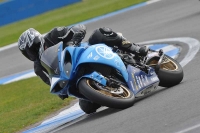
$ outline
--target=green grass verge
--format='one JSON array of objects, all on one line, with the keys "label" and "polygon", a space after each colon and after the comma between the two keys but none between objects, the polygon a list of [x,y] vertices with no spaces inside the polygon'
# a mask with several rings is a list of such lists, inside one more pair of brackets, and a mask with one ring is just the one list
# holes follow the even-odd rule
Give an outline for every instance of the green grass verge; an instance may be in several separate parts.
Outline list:
[{"label": "green grass verge", "polygon": [[[72,98],[61,101],[58,97],[53,95],[49,93],[49,87],[42,82],[38,77],[16,82],[6,85],[0,85],[0,122],[0,133],[11,133],[19,131],[24,128],[42,120],[47,116],[55,111],[68,105]],[[82,2],[51,11],[38,16],[34,17],[21,21],[1,27],[0,28],[0,47],[7,45],[11,43],[17,42],[19,36],[22,32],[28,28],[32,27],[37,29],[42,33],[46,33],[52,28],[56,26],[64,26],[69,25],[101,15],[127,7],[140,2],[147,1],[145,0],[83,0]]]},{"label": "green grass verge", "polygon": [[38,16],[32,17],[28,19],[24,20],[14,23],[1,27],[0,28],[0,47],[16,42],[17,42],[18,38],[23,31],[31,27],[36,29],[42,33],[45,33],[52,29],[53,27],[58,26],[65,26],[69,25],[101,15],[127,7],[140,2],[147,1],[145,0],[81,0],[83,1],[69,6],[68,6],[42,14]]},{"label": "green grass verge", "polygon": [[53,112],[68,105],[69,103],[73,98],[69,98],[63,101],[57,96],[49,93],[49,87],[41,81],[38,77],[28,79],[24,80],[8,84],[9,85],[1,85],[0,88],[1,93],[0,94],[0,132],[3,133],[13,133],[17,131],[44,119],[47,116]]}]

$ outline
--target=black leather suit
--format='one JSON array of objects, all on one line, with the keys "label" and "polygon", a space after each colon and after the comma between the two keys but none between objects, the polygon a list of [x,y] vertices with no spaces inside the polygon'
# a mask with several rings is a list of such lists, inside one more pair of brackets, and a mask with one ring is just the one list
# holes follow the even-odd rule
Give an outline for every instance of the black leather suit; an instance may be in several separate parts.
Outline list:
[{"label": "black leather suit", "polygon": [[[85,27],[82,25],[77,25],[72,28],[66,27],[56,27],[54,28],[44,36],[45,43],[41,46],[45,49],[44,50],[62,41],[65,46],[65,47],[74,43],[78,43],[82,40],[85,35],[86,31]],[[39,76],[46,84],[50,85],[50,80],[48,76],[47,72],[43,66],[41,65],[39,57],[35,62],[34,60],[34,70],[37,76]],[[70,31],[72,31],[73,29],[73,32],[81,33],[84,34],[79,37],[76,36],[73,38]],[[76,41],[78,42],[73,42]]]}]

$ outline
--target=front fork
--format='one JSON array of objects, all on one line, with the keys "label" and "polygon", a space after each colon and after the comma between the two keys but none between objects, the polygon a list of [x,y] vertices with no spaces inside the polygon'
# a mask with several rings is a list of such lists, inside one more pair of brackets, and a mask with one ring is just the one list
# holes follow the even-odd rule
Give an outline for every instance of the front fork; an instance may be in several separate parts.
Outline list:
[{"label": "front fork", "polygon": [[162,49],[161,50],[160,48],[159,53],[160,58],[155,68],[155,72],[157,73],[159,71],[160,67],[161,64],[164,56],[164,53]]},{"label": "front fork", "polygon": [[164,53],[162,49],[161,48],[158,52],[156,51],[152,51],[152,54],[148,54],[150,55],[148,58],[148,55],[143,59],[142,64],[144,64],[144,67],[148,62],[149,60],[155,57],[159,58],[157,63],[154,68],[156,73],[159,71],[160,67],[161,64],[164,57]]}]

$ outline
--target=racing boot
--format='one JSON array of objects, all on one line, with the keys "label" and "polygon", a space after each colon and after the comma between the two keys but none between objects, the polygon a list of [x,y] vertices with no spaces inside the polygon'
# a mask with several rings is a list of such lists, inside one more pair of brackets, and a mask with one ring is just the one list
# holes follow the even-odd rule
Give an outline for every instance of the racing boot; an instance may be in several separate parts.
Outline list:
[{"label": "racing boot", "polygon": [[99,104],[88,101],[87,100],[79,99],[79,105],[82,110],[87,114],[95,113],[97,109],[101,107],[101,105],[99,105]]},{"label": "racing boot", "polygon": [[136,54],[140,56],[146,56],[149,50],[148,47],[144,46],[140,46],[138,45],[132,44],[129,49],[133,54]]},{"label": "racing boot", "polygon": [[63,100],[66,98],[68,98],[68,97],[67,93],[66,95],[63,95],[59,94],[58,97]]},{"label": "racing boot", "polygon": [[142,56],[146,56],[149,50],[149,48],[145,46],[140,46],[133,43],[132,43],[122,36],[122,42],[121,47],[126,51],[132,53],[136,55]]}]

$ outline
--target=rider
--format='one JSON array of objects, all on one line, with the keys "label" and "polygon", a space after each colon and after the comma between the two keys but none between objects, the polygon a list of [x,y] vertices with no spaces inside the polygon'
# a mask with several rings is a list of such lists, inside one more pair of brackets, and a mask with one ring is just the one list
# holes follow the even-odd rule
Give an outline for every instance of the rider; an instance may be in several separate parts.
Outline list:
[{"label": "rider", "polygon": [[[65,45],[66,46],[73,45],[73,43],[79,43],[84,37],[86,33],[86,27],[83,25],[77,25],[70,28],[68,27],[56,27],[54,28],[49,32],[45,35],[43,37],[38,31],[33,28],[30,28],[23,32],[20,36],[18,40],[18,47],[21,52],[25,57],[34,62],[34,68],[35,74],[41,78],[46,84],[50,85],[50,80],[48,77],[47,72],[41,64],[39,59],[41,51],[43,51],[48,48],[55,45],[60,42],[62,41]],[[73,37],[72,38],[72,33],[74,33]]]},{"label": "rider", "polygon": [[[62,41],[65,47],[79,44],[85,36],[86,32],[86,27],[81,24],[69,27],[57,27],[53,28],[50,32],[43,36],[36,30],[32,28],[30,28],[23,32],[20,36],[18,41],[18,45],[19,49],[24,56],[30,60],[34,62],[34,70],[37,76],[39,76],[46,84],[50,85],[50,80],[47,72],[41,64],[40,62],[40,58],[41,52],[42,52],[48,48]],[[141,47],[132,43],[131,43],[121,35],[116,33],[117,32],[112,31],[112,29],[105,27],[104,27],[94,30],[93,34],[89,37],[88,43],[92,45],[98,43],[104,43],[109,46],[112,47],[116,46],[120,49],[135,54],[142,56],[146,55],[148,51],[148,48],[144,46]],[[63,99],[67,98],[67,95],[59,95],[60,98]],[[82,101],[82,105],[88,107],[86,101]]]}]

